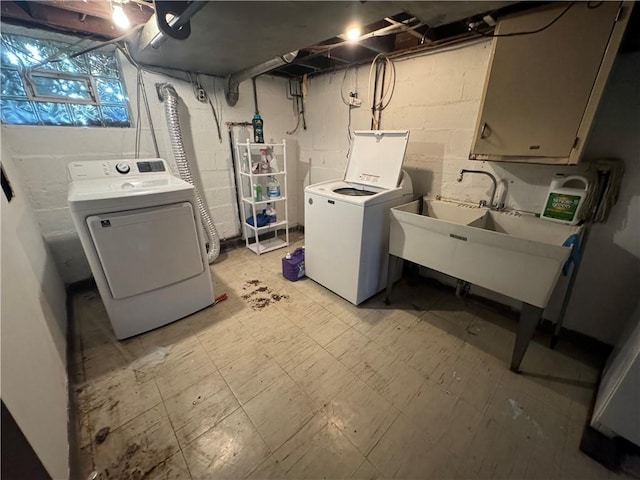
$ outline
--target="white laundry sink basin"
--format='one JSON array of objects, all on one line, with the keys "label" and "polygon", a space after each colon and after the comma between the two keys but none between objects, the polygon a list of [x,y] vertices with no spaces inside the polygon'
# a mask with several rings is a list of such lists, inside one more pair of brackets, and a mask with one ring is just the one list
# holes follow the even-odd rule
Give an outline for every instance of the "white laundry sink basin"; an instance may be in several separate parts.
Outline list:
[{"label": "white laundry sink basin", "polygon": [[430,217],[435,219],[442,220],[462,225],[467,225],[474,221],[482,218],[486,210],[471,205],[449,202],[433,200],[426,200],[423,205],[423,211],[422,215]]},{"label": "white laundry sink basin", "polygon": [[419,213],[419,200],[391,209],[390,240],[390,254],[407,260],[541,308],[546,307],[562,268],[571,252],[570,247],[562,247],[563,243],[570,235],[580,232],[581,227],[563,225],[537,218],[533,215],[494,211],[466,204],[436,200],[424,199],[423,214]]}]

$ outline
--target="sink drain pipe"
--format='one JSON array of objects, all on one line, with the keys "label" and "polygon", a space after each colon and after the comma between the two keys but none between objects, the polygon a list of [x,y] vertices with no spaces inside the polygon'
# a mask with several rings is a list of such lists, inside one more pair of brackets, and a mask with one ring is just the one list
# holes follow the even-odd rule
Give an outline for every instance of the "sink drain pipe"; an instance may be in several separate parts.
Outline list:
[{"label": "sink drain pipe", "polygon": [[208,251],[207,258],[209,264],[213,263],[219,255],[220,251],[220,240],[214,224],[209,213],[205,200],[194,182],[190,164],[185,151],[180,125],[178,111],[178,96],[173,86],[165,83],[156,85],[160,99],[165,102],[165,111],[171,144],[178,171],[180,178],[194,186],[197,205],[200,215],[202,224],[208,239]]}]

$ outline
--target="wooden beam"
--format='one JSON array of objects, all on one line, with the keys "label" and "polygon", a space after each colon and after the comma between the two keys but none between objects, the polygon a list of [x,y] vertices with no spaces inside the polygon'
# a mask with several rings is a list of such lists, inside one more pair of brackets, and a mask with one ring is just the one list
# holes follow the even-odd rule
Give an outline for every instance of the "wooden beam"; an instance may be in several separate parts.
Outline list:
[{"label": "wooden beam", "polygon": [[16,2],[3,0],[0,4],[0,12],[3,20],[16,20],[23,24],[47,26],[59,30],[63,30],[67,32],[88,34],[95,35],[106,38],[114,38],[120,35],[120,31],[116,30],[111,21],[90,16],[87,16],[84,21],[81,21],[80,14],[50,7],[46,5],[34,3],[30,5],[32,16],[23,10]]},{"label": "wooden beam", "polygon": [[30,2],[22,0],[23,1],[16,1],[15,4],[30,16],[32,16],[32,14],[30,6]]},{"label": "wooden beam", "polygon": [[110,4],[106,1],[91,1],[83,0],[79,1],[57,0],[50,0],[46,1],[38,0],[33,0],[33,3],[38,3],[64,10],[74,12],[104,19],[111,19],[112,12]]},{"label": "wooden beam", "polygon": [[[406,32],[402,32],[396,35],[395,44],[395,50],[402,50],[406,48],[410,48],[415,47],[421,45],[420,40],[414,36]],[[431,40],[425,36],[425,40],[423,43],[427,44],[431,43]]]},{"label": "wooden beam", "polygon": [[[111,1],[107,0],[33,0],[31,3],[43,4],[52,7],[67,11],[104,19],[111,21],[112,17]],[[122,5],[125,12],[132,24],[146,23],[153,13],[153,8],[144,9],[139,3],[129,2]]]},{"label": "wooden beam", "polygon": [[2,1],[0,4],[0,13],[3,19],[6,18],[11,18],[23,20],[32,20],[30,9],[27,11],[21,5],[27,2]]}]

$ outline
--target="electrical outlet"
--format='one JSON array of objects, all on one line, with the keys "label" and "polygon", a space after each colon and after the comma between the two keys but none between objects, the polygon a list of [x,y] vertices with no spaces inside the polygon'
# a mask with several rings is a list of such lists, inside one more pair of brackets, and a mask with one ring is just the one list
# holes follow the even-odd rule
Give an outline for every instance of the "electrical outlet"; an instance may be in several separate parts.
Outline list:
[{"label": "electrical outlet", "polygon": [[207,102],[207,95],[206,91],[202,88],[197,88],[196,92],[196,96],[197,100],[203,103]]},{"label": "electrical outlet", "polygon": [[360,99],[356,97],[350,97],[349,100],[349,105],[353,107],[360,107],[362,103],[361,99]]}]

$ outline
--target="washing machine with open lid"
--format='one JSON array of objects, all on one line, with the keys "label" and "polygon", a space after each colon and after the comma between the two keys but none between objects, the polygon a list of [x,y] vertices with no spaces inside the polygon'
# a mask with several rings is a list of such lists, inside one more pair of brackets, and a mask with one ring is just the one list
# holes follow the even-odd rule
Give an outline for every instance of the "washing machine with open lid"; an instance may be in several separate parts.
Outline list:
[{"label": "washing machine with open lid", "polygon": [[307,276],[356,305],[386,287],[389,222],[389,208],[408,202],[413,193],[411,179],[402,167],[409,135],[409,130],[396,131],[356,131],[343,178],[308,186],[305,190],[305,260]]}]

